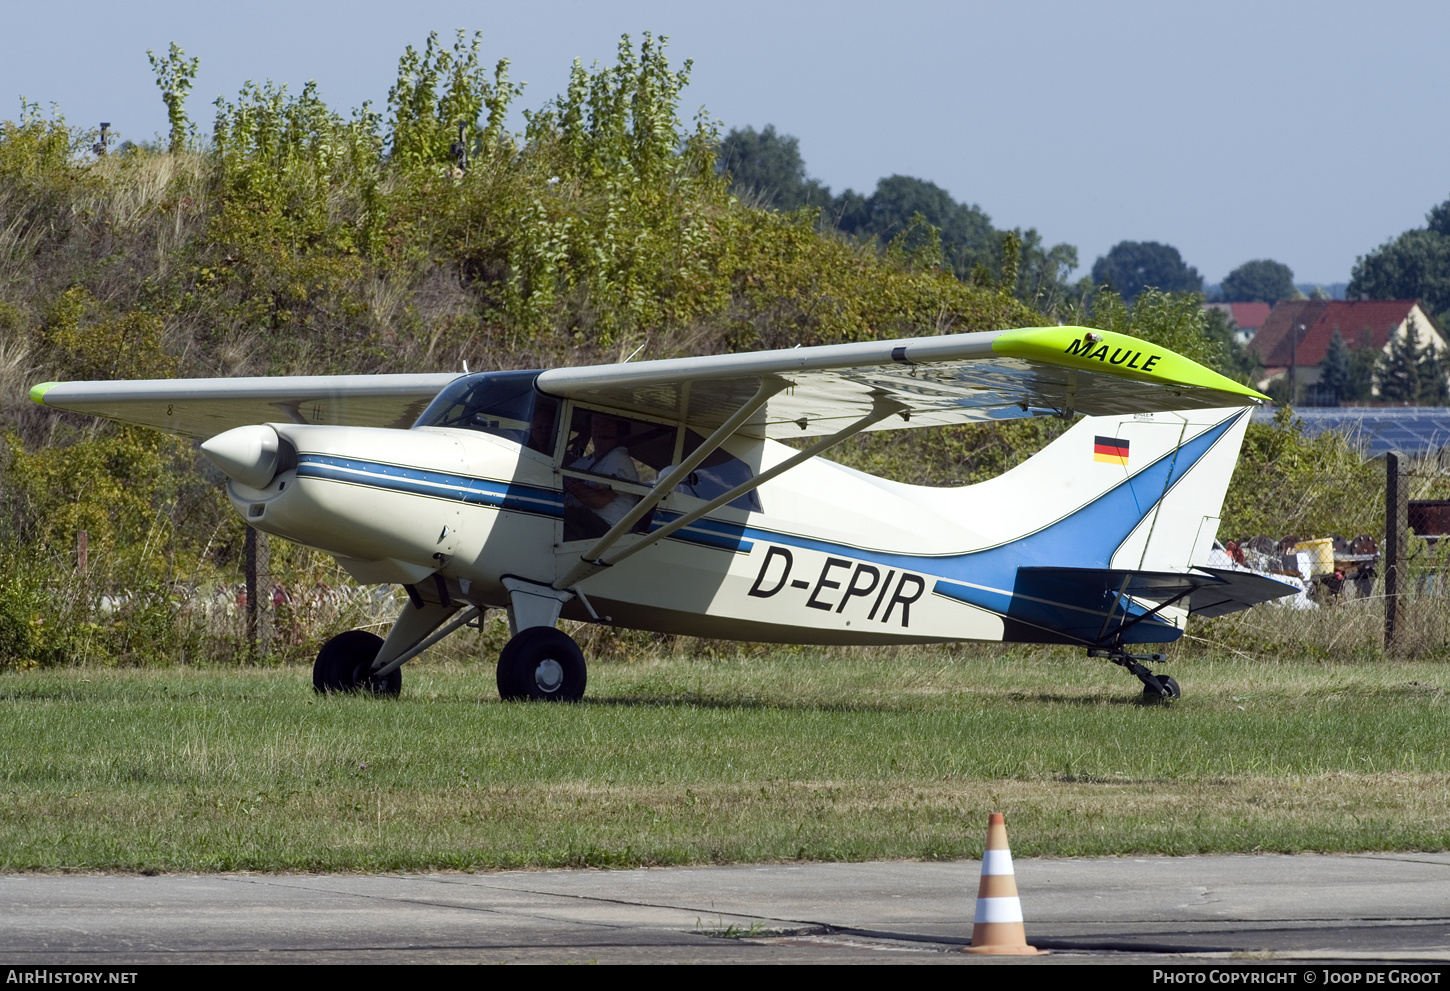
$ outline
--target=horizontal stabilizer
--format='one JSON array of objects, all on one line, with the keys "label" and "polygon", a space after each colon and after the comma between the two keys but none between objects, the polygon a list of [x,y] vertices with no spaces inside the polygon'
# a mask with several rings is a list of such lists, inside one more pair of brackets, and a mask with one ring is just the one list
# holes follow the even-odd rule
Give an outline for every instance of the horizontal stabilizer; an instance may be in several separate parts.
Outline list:
[{"label": "horizontal stabilizer", "polygon": [[1250,572],[1205,567],[1199,569],[1221,579],[1221,584],[1201,586],[1192,596],[1190,610],[1193,615],[1210,618],[1228,614],[1267,601],[1297,594],[1301,591],[1299,587],[1266,575]]},{"label": "horizontal stabilizer", "polygon": [[[1191,572],[1158,572],[1121,569],[1088,569],[1035,567],[1018,569],[1019,589],[1028,584],[1041,595],[1054,586],[1073,590],[1072,600],[1101,597],[1108,609],[1113,609],[1119,595],[1161,604],[1171,603],[1197,617],[1214,618],[1297,593],[1300,588],[1270,576],[1252,572],[1215,568],[1196,568]],[[1120,606],[1114,610],[1120,619],[1132,620],[1133,609],[1126,618]]]}]

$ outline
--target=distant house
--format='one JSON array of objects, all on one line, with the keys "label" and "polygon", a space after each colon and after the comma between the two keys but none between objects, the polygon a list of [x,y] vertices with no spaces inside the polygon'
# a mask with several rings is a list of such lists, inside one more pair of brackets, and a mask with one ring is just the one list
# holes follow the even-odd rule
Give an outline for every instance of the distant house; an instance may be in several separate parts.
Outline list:
[{"label": "distant house", "polygon": [[1268,317],[1271,311],[1271,305],[1263,302],[1224,302],[1205,304],[1205,309],[1214,309],[1226,313],[1238,328],[1235,336],[1240,343],[1244,343],[1252,339]]},{"label": "distant house", "polygon": [[1291,375],[1304,387],[1316,383],[1333,335],[1337,330],[1348,349],[1357,350],[1368,347],[1387,353],[1391,341],[1406,336],[1412,317],[1419,334],[1419,343],[1440,352],[1449,346],[1437,324],[1422,308],[1417,300],[1306,300],[1281,302],[1274,306],[1248,345],[1264,365],[1264,376],[1256,385],[1262,390],[1272,381]]}]

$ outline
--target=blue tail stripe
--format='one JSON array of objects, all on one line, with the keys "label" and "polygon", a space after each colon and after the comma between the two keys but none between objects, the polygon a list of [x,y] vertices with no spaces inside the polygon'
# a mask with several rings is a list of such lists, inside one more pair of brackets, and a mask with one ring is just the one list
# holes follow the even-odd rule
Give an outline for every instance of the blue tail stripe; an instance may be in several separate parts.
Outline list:
[{"label": "blue tail stripe", "polygon": [[[980,551],[940,555],[880,551],[745,526],[741,528],[745,536],[782,545],[846,556],[891,568],[924,571],[937,576],[995,588],[1009,595],[1019,566],[1108,567],[1114,552],[1171,487],[1183,478],[1232,426],[1238,417],[1232,417],[1162,457],[1081,508],[1035,532]],[[1139,510],[1134,485],[1158,493],[1152,504]]]}]

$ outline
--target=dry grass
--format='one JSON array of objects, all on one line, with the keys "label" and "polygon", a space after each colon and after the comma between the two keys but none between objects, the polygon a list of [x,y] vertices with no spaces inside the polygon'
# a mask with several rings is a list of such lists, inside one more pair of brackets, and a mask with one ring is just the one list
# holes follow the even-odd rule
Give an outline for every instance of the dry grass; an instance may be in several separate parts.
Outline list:
[{"label": "dry grass", "polygon": [[[1372,595],[1357,598],[1348,593],[1320,598],[1317,608],[1306,609],[1269,605],[1236,613],[1220,619],[1191,624],[1184,645],[1185,653],[1234,653],[1262,660],[1283,657],[1352,661],[1381,660],[1385,655],[1385,599],[1378,583]],[[1393,653],[1400,657],[1450,659],[1450,610],[1445,609],[1447,588],[1444,573],[1433,566],[1412,570],[1400,600]]]}]

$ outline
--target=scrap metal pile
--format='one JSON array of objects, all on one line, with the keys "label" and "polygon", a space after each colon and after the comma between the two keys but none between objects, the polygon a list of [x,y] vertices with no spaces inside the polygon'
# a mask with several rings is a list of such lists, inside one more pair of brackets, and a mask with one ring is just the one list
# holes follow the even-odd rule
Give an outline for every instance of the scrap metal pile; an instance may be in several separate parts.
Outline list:
[{"label": "scrap metal pile", "polygon": [[1300,593],[1284,603],[1296,608],[1315,608],[1314,598],[1339,595],[1368,596],[1372,593],[1380,553],[1376,541],[1366,534],[1348,540],[1336,535],[1311,540],[1291,535],[1278,539],[1262,536],[1216,544],[1211,555],[1213,566],[1235,568],[1273,575],[1300,587]]}]

